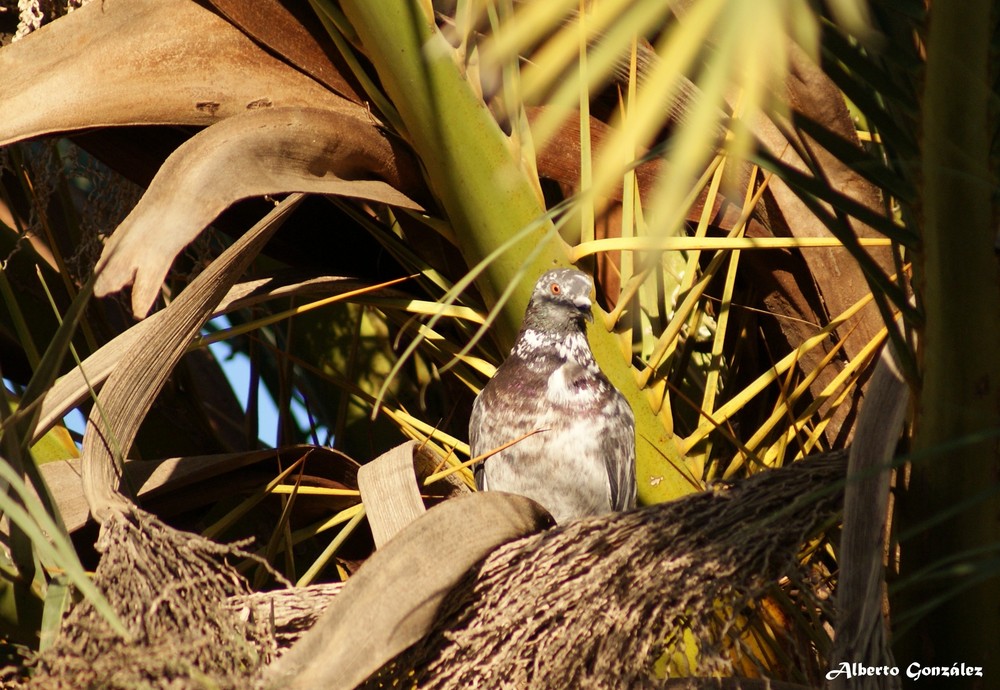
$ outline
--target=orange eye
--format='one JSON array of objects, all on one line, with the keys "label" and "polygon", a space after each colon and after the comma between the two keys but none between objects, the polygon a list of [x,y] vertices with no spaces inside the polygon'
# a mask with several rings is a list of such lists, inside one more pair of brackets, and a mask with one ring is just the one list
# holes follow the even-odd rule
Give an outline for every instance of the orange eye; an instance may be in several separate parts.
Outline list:
[{"label": "orange eye", "polygon": [[553,295],[559,295],[561,292],[561,286],[557,283],[552,283],[550,286],[550,290]]}]

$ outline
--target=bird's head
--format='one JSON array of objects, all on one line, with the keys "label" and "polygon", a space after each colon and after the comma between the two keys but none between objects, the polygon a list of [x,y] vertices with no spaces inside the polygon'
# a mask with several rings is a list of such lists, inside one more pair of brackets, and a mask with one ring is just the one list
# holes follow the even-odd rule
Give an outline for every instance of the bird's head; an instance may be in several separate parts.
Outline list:
[{"label": "bird's head", "polygon": [[548,271],[540,277],[534,288],[525,317],[525,326],[536,330],[547,331],[560,331],[574,329],[582,329],[584,320],[593,321],[592,306],[590,295],[593,285],[591,278],[585,274],[575,269],[563,268]]}]

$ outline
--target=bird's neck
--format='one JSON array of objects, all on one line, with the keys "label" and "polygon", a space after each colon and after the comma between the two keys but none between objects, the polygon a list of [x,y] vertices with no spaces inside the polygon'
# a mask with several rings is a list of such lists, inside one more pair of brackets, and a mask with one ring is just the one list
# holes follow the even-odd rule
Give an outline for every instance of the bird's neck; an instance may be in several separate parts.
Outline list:
[{"label": "bird's neck", "polygon": [[593,357],[585,332],[577,329],[560,332],[548,331],[526,327],[521,330],[510,356],[518,357],[529,364],[554,358],[563,363],[573,362],[585,368],[597,371],[598,367]]}]

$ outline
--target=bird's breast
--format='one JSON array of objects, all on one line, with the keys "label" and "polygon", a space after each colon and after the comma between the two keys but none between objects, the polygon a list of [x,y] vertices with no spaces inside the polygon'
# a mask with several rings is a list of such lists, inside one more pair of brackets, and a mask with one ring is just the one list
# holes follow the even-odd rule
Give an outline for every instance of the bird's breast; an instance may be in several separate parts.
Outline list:
[{"label": "bird's breast", "polygon": [[578,410],[595,405],[603,392],[599,384],[599,380],[592,376],[587,369],[573,362],[567,362],[555,370],[548,378],[544,396],[551,405],[562,408],[570,407]]}]

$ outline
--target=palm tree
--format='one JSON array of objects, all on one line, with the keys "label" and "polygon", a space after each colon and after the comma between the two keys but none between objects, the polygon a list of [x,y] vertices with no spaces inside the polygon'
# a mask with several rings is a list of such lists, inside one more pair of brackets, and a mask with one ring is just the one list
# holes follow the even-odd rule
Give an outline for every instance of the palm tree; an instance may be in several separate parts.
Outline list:
[{"label": "palm tree", "polygon": [[[180,1],[92,3],[0,50],[5,236],[2,370],[20,412],[4,414],[4,457],[41,495],[44,514],[66,517],[67,497],[48,490],[32,459],[47,444],[76,454],[59,420],[77,405],[91,410],[83,452],[90,512],[102,522],[123,505],[117,479],[141,471],[139,458],[206,456],[214,478],[252,462],[273,474],[302,470],[296,445],[328,431],[339,454],[302,475],[340,502],[318,515],[306,496],[270,499],[278,527],[264,533],[242,517],[263,495],[218,500],[208,519],[192,519],[193,503],[182,504],[176,524],[231,537],[254,534],[268,546],[259,554],[303,585],[331,562],[345,575],[368,553],[355,529],[373,501],[358,506],[356,467],[409,437],[454,465],[463,452],[468,405],[511,342],[535,275],[551,265],[574,263],[596,274],[602,313],[590,335],[596,356],[637,412],[639,497],[650,505],[843,445],[852,435],[864,378],[888,338],[917,398],[908,492],[895,525],[903,539],[901,577],[891,616],[903,646],[919,631],[943,659],[989,660],[995,641],[954,634],[961,618],[997,596],[990,561],[996,539],[989,467],[995,462],[997,298],[992,216],[990,25],[952,8],[839,2],[821,11],[791,3],[504,3],[431,8],[430,3],[256,3],[213,2],[211,9]],[[732,635],[734,668],[805,681],[822,669],[829,640],[819,624],[833,615],[812,597],[794,598],[787,587],[741,613],[759,621]],[[58,562],[79,589],[87,583],[65,540],[48,553],[29,523],[14,523],[6,568],[19,605],[5,620],[27,640],[53,630],[66,580],[52,573]],[[207,343],[213,339],[248,354],[281,408],[278,454],[259,455],[254,415],[245,416]],[[828,581],[836,548],[824,541],[804,544],[798,570]],[[781,660],[780,648],[801,633],[818,651],[806,665]],[[692,643],[682,635],[665,667],[699,673]],[[233,330],[202,329],[210,315],[226,312]],[[960,216],[967,236],[956,242],[942,228]],[[301,301],[322,293],[340,296],[334,307]],[[71,342],[84,365],[61,365]],[[294,399],[307,411],[304,425],[289,413]],[[25,140],[70,134],[52,146]],[[130,305],[111,295],[131,285]],[[813,606],[819,618],[789,622]],[[884,328],[899,311],[905,328]],[[785,623],[764,616],[777,605]],[[332,540],[317,535],[346,524]]]}]

